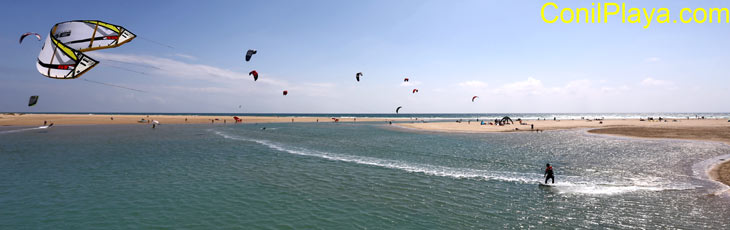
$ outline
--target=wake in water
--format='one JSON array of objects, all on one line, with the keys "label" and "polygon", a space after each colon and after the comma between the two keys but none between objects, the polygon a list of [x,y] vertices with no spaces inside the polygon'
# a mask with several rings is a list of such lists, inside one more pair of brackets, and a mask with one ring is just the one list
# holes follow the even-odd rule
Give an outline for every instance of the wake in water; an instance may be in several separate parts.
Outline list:
[{"label": "wake in water", "polygon": [[[219,131],[211,130],[216,134],[227,139],[257,143],[275,150],[297,155],[315,157],[335,161],[352,163],[405,171],[412,173],[422,173],[426,175],[464,179],[510,182],[539,185],[543,179],[542,174],[515,172],[493,171],[465,168],[457,168],[408,162],[370,157],[324,152],[297,147],[292,147],[266,140],[262,140],[230,135]],[[561,176],[560,181],[549,188],[561,193],[609,195],[633,192],[695,189],[694,186],[683,184],[675,185],[668,182],[662,182],[657,178],[630,178],[624,182],[604,182],[596,180],[584,181],[582,177],[572,176]]]},{"label": "wake in water", "polygon": [[0,131],[0,135],[2,134],[6,134],[13,133],[29,131],[36,130],[41,130],[46,129],[49,127],[47,126],[41,126],[39,127],[27,128],[11,130]]}]

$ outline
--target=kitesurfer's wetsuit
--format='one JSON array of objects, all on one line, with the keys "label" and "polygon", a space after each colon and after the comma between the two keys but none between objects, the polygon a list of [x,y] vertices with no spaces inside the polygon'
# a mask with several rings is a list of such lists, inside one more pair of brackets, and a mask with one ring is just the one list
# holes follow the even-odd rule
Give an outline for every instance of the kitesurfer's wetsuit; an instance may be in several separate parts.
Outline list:
[{"label": "kitesurfer's wetsuit", "polygon": [[546,178],[545,180],[545,184],[547,184],[548,180],[551,179],[552,179],[552,183],[554,184],[554,175],[552,166],[548,166],[545,171]]}]

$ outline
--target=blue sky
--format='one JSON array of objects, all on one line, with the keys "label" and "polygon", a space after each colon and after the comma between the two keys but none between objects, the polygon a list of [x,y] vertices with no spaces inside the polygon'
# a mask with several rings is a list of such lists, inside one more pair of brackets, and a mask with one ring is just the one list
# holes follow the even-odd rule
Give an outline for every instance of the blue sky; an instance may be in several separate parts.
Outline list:
[{"label": "blue sky", "polygon": [[[614,112],[730,112],[730,71],[729,24],[652,24],[648,30],[637,24],[608,23],[604,24],[546,24],[540,18],[540,8],[546,1],[189,1],[134,1],[94,4],[83,1],[66,1],[63,10],[53,8],[55,1],[14,1],[3,4],[1,14],[0,111],[37,112],[173,112],[390,113],[399,105],[406,113]],[[134,41],[117,48],[86,53],[101,63],[77,80],[47,79],[36,71],[35,64],[42,43],[28,38],[20,45],[16,42],[23,32],[37,32],[46,37],[54,23],[79,19],[95,19],[123,26],[139,36]],[[683,7],[730,7],[728,3],[715,1],[627,1],[629,7],[667,7],[675,14]],[[556,1],[560,7],[592,7],[588,1]],[[91,83],[82,79],[128,87],[145,91],[140,92]],[[246,49],[259,50],[250,63],[243,60]],[[26,107],[29,95],[40,95],[38,106]],[[254,68],[260,73],[256,83],[247,73]],[[359,83],[353,78],[356,72],[365,74]],[[280,95],[283,90],[289,90],[289,96]],[[409,77],[410,83],[402,83],[404,77]],[[412,88],[418,88],[420,93],[412,94]],[[471,103],[473,95],[481,97]]]}]

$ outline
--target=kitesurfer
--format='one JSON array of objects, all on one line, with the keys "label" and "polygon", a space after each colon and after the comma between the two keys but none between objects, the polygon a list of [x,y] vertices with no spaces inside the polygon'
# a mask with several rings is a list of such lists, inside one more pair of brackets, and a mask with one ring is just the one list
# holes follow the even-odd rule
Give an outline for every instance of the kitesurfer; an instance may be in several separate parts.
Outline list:
[{"label": "kitesurfer", "polygon": [[548,163],[547,165],[546,163],[545,176],[545,184],[547,184],[548,180],[551,179],[552,179],[552,183],[554,184],[554,174],[553,167]]}]

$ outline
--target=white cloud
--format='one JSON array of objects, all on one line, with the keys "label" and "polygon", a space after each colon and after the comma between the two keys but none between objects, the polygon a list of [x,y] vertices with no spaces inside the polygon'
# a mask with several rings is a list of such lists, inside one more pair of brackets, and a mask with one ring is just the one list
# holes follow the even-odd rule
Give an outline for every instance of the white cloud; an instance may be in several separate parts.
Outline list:
[{"label": "white cloud", "polygon": [[541,81],[531,77],[524,81],[520,81],[506,84],[493,91],[497,94],[541,94],[548,90],[544,86]]},{"label": "white cloud", "polygon": [[175,86],[163,85],[158,87],[172,91],[176,91],[191,94],[231,94],[235,95],[248,94],[255,94],[259,95],[272,94],[280,94],[282,90],[288,90],[290,94],[317,97],[329,97],[333,95],[338,95],[337,87],[334,83],[322,82],[291,82],[277,79],[276,77],[260,73],[258,80],[254,83],[252,77],[245,73],[233,71],[209,65],[199,64],[192,64],[167,58],[152,56],[136,55],[114,54],[100,52],[93,54],[98,58],[125,63],[131,65],[137,65],[153,67],[147,74],[152,75],[201,80],[209,82],[204,86],[193,86],[183,85]]},{"label": "white cloud", "polygon": [[650,78],[643,79],[641,83],[642,85],[651,86],[666,86],[671,85],[674,83],[667,81]]},{"label": "white cloud", "polygon": [[178,53],[174,54],[174,56],[175,56],[183,58],[190,60],[197,60],[197,58],[191,55],[184,54]]},{"label": "white cloud", "polygon": [[630,89],[628,86],[624,85],[618,87],[606,86],[601,87],[600,90],[601,92],[610,94],[613,93],[619,93],[629,91]]},{"label": "white cloud", "polygon": [[[150,74],[177,77],[208,80],[213,81],[219,81],[242,80],[252,78],[246,73],[241,73],[213,66],[200,64],[192,64],[166,58],[151,56],[137,55],[113,54],[109,53],[99,52],[94,54],[95,57],[130,64],[136,64],[153,67],[152,71],[146,72]],[[260,78],[258,82],[275,85],[283,86],[287,84],[272,77]]]}]

